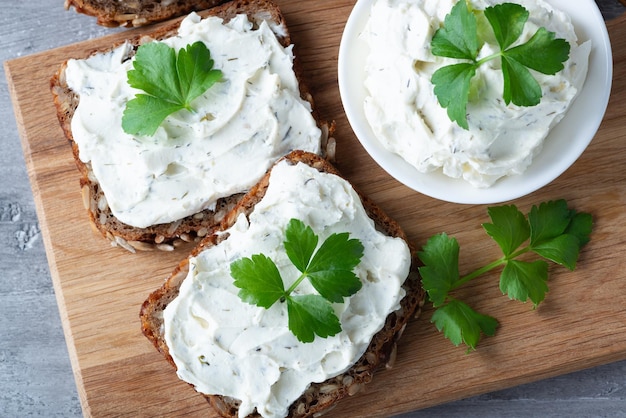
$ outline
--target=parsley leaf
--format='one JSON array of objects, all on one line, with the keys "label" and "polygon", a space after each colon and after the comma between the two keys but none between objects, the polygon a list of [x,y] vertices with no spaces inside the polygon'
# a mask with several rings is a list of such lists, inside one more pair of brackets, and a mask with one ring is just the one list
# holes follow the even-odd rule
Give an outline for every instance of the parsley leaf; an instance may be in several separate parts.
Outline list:
[{"label": "parsley leaf", "polygon": [[548,263],[542,260],[531,262],[525,262],[517,260],[509,260],[506,264],[501,275],[500,282],[500,290],[512,299],[524,302],[530,299],[533,303],[535,307],[542,301],[543,301],[548,290],[547,282],[548,278]]},{"label": "parsley leaf", "polygon": [[487,223],[482,225],[485,230],[496,242],[506,256],[510,256],[519,246],[529,238],[530,234],[530,226],[523,213],[518,210],[514,205],[504,205],[506,206],[492,207],[488,208],[488,213],[493,223]]},{"label": "parsley leaf", "polygon": [[540,85],[533,77],[529,70],[517,61],[508,58],[503,55],[502,64],[502,70],[504,77],[503,98],[508,106],[511,102],[519,106],[534,106],[539,104],[542,93]]},{"label": "parsley leaf", "polygon": [[[318,237],[309,226],[296,219],[291,219],[286,228],[284,246],[288,258],[302,274],[286,291],[280,273],[274,262],[263,254],[254,255],[250,258],[245,257],[231,263],[230,272],[234,280],[234,285],[240,289],[238,294],[242,301],[269,309],[276,301],[287,302],[288,327],[300,342],[312,342],[317,335],[323,338],[335,335],[342,330],[331,303],[342,303],[344,299],[356,293],[362,286],[360,279],[352,271],[360,262],[363,255],[364,247],[358,239],[350,239],[348,233],[338,233],[330,235],[317,249]],[[306,277],[320,295],[292,295],[292,293]]]},{"label": "parsley leaf", "polygon": [[449,292],[453,289],[454,285],[460,278],[459,271],[459,245],[456,239],[449,237],[444,233],[430,237],[418,256],[424,265],[419,270],[424,288],[428,290],[428,295],[435,308],[443,305]]},{"label": "parsley leaf", "polygon": [[348,297],[357,292],[362,286],[360,279],[352,271],[359,263],[364,251],[362,244],[357,239],[348,239],[349,233],[342,233],[329,236],[315,254],[309,265],[303,273],[307,276],[314,287],[322,296],[332,302],[341,303],[344,297]]},{"label": "parsley leaf", "polygon": [[572,214],[564,200],[557,201],[545,202],[537,206],[532,207],[529,216],[529,220],[531,231],[531,245],[536,245],[559,236],[564,233],[570,222]]},{"label": "parsley leaf", "polygon": [[323,338],[335,335],[341,331],[341,326],[330,302],[318,295],[298,295],[287,298],[287,303],[289,328],[300,341],[306,343],[313,342],[316,334]]},{"label": "parsley leaf", "polygon": [[269,258],[262,254],[251,255],[251,258],[243,258],[231,263],[230,270],[231,274],[235,279],[235,286],[241,289],[238,295],[244,301],[267,309],[272,306],[275,302],[285,295],[283,282],[278,269],[273,261]]},{"label": "parsley leaf", "polygon": [[489,7],[485,9],[484,14],[492,28],[496,39],[501,49],[509,48],[522,34],[526,22],[529,16],[529,12],[523,7],[517,4],[509,3],[504,3],[494,7]]},{"label": "parsley leaf", "polygon": [[494,336],[498,323],[496,319],[487,315],[480,314],[463,302],[453,299],[441,308],[436,310],[432,317],[432,321],[440,332],[443,331],[445,337],[449,339],[456,347],[462,343],[467,344],[468,350],[474,350],[480,339],[482,333],[489,336]]},{"label": "parsley leaf", "polygon": [[511,103],[520,106],[534,106],[540,102],[542,95],[541,87],[528,69],[552,76],[564,68],[563,63],[569,58],[570,44],[563,39],[555,39],[555,34],[542,27],[525,43],[512,47],[521,36],[525,25],[529,17],[529,13],[523,6],[513,3],[504,3],[488,7],[482,12],[489,24],[500,49],[497,53],[478,60],[479,48],[484,42],[480,35],[486,36],[483,28],[478,26],[476,15],[479,11],[470,11],[466,1],[458,1],[444,20],[444,25],[436,31],[431,40],[431,52],[436,56],[465,60],[470,62],[447,65],[434,72],[431,78],[435,93],[441,106],[447,109],[449,118],[463,128],[468,130],[467,109],[472,80],[479,66],[493,59],[500,57],[503,76],[503,99],[507,105]]},{"label": "parsley leaf", "polygon": [[479,41],[477,33],[477,23],[475,15],[470,12],[465,1],[460,1],[453,6],[450,13],[445,17],[443,27],[434,33],[431,43],[431,50],[434,55],[460,59],[464,59],[475,60],[479,51]]},{"label": "parsley leaf", "polygon": [[[535,307],[544,300],[548,290],[548,264],[545,260],[549,260],[573,270],[579,257],[581,248],[589,242],[593,223],[592,215],[585,213],[579,213],[569,208],[563,199],[541,203],[538,207],[533,205],[527,217],[512,204],[487,208],[491,222],[482,225],[487,234],[495,241],[503,253],[502,257],[463,276],[459,275],[459,245],[455,238],[442,233],[430,238],[417,255],[423,264],[419,269],[423,285],[435,310],[431,320],[444,335],[456,345],[464,342],[472,351],[478,342],[481,334],[493,335],[497,326],[495,318],[475,312],[472,308],[452,297],[451,293],[460,286],[475,278],[503,265],[499,283],[500,290],[511,299],[525,302],[529,299]],[[532,253],[542,258],[534,261],[518,260],[525,253]]]},{"label": "parsley leaf", "polygon": [[447,113],[450,119],[455,122],[464,129],[469,129],[469,127],[466,115],[471,85],[471,79],[475,76],[476,70],[476,66],[469,63],[462,63],[443,67],[437,70],[432,76],[431,80],[434,85],[434,92],[441,106],[447,109]]},{"label": "parsley leaf", "polygon": [[514,60],[527,67],[546,75],[553,75],[560,71],[564,68],[563,62],[567,60],[569,56],[570,46],[566,40],[559,38],[555,38],[555,34],[542,27],[525,43],[510,49],[506,50],[503,56],[510,60]]},{"label": "parsley leaf", "polygon": [[[533,207],[529,215],[529,220],[531,227],[531,239],[530,244],[533,251],[552,261],[574,270],[582,242],[587,243],[589,231],[591,227],[591,216],[576,216],[576,213],[569,210],[565,202],[561,201],[543,203],[538,207]],[[579,232],[570,233],[572,223],[574,228],[584,228]]]},{"label": "parsley leaf", "polygon": [[127,77],[129,85],[144,92],[127,102],[122,119],[122,127],[127,134],[152,136],[166,117],[175,112],[183,109],[194,111],[190,103],[223,77],[221,71],[212,69],[214,63],[210,56],[210,52],[203,42],[198,41],[181,49],[176,56],[176,50],[161,42],[153,42],[142,45],[137,50],[132,70],[128,71]]},{"label": "parsley leaf", "polygon": [[284,246],[289,259],[300,272],[305,271],[310,260],[318,244],[318,238],[310,227],[305,225],[304,223],[295,219],[291,219],[285,232],[286,238],[284,242]]},{"label": "parsley leaf", "polygon": [[593,221],[592,215],[588,213],[578,213],[574,211],[571,216],[569,225],[564,232],[568,234],[574,236],[578,239],[579,244],[581,248],[587,244],[590,240],[590,235],[592,231]]}]

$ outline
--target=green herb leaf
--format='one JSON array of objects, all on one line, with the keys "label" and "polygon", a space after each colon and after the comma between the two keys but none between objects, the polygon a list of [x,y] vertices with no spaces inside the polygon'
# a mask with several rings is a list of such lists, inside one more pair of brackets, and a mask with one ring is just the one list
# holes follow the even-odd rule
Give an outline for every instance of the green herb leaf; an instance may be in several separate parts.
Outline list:
[{"label": "green herb leaf", "polygon": [[444,26],[436,31],[431,42],[431,50],[433,55],[469,61],[461,64],[453,64],[442,67],[433,73],[431,80],[434,86],[434,92],[441,106],[446,109],[450,119],[465,129],[469,129],[466,112],[472,80],[479,66],[500,56],[503,75],[503,99],[507,105],[511,103],[520,106],[534,106],[540,102],[542,95],[541,87],[528,69],[551,75],[563,69],[563,63],[569,58],[570,46],[564,39],[555,39],[555,34],[542,27],[525,43],[513,47],[522,34],[529,15],[528,11],[521,5],[513,3],[504,3],[486,8],[483,13],[489,24],[500,49],[498,53],[477,60],[479,47],[487,40],[480,38],[486,36],[482,27],[478,25],[476,15],[470,11],[466,1],[458,1],[444,20]]},{"label": "green herb leaf", "polygon": [[545,241],[550,240],[564,233],[572,218],[572,213],[568,208],[565,200],[559,200],[541,203],[539,206],[533,206],[528,217],[531,229],[530,244],[534,247]]},{"label": "green herb leaf", "polygon": [[530,40],[523,44],[507,50],[504,55],[512,59],[524,66],[547,75],[553,75],[565,68],[563,64],[569,57],[570,47],[569,43],[563,39],[555,39],[555,34],[542,27],[532,36]]},{"label": "green herb leaf", "polygon": [[529,12],[521,5],[514,3],[505,3],[486,8],[484,14],[491,26],[497,41],[501,49],[504,50],[508,48],[522,35],[524,27],[529,17]]},{"label": "green herb leaf", "polygon": [[591,214],[585,213],[575,213],[575,211],[572,211],[574,214],[571,219],[570,223],[566,229],[565,233],[575,236],[578,239],[579,245],[582,249],[590,240],[590,235],[592,231],[593,223],[593,219]]},{"label": "green herb leaf", "polygon": [[431,50],[434,55],[452,58],[462,59],[475,60],[478,54],[479,48],[479,41],[477,33],[477,23],[475,15],[469,11],[466,2],[460,1],[453,6],[450,13],[445,18],[443,27],[438,29],[433,36],[431,43]]},{"label": "green herb leaf", "polygon": [[128,72],[128,82],[131,87],[144,91],[127,103],[122,119],[122,127],[127,134],[152,136],[166,117],[175,112],[184,109],[192,111],[191,102],[223,77],[221,71],[212,69],[214,63],[210,56],[210,52],[203,42],[199,41],[180,50],[177,57],[174,49],[161,42],[153,42],[142,45],[138,49],[133,64],[133,69]]},{"label": "green herb leaf", "polygon": [[364,248],[360,241],[355,239],[349,239],[349,233],[342,233],[329,236],[320,247],[304,272],[316,290],[325,298],[332,302],[341,303],[343,299],[357,292],[362,286],[361,281],[352,271],[359,263],[363,255]]},{"label": "green herb leaf", "polygon": [[529,214],[529,219],[531,227],[531,233],[530,248],[536,253],[573,271],[581,248],[589,242],[592,225],[592,219],[591,215],[570,210],[564,200],[558,200],[543,203],[538,206],[534,206]]},{"label": "green herb leaf", "polygon": [[529,298],[536,307],[542,300],[543,301],[548,290],[547,282],[548,278],[548,265],[545,261],[541,260],[533,262],[527,262],[515,260],[511,260],[507,262],[500,279],[500,290],[511,298],[519,301],[526,302]]},{"label": "green herb leaf", "polygon": [[310,227],[305,225],[301,220],[291,218],[286,229],[286,238],[284,244],[286,252],[290,260],[300,272],[306,271],[307,267],[316,248],[318,243],[318,238]]},{"label": "green herb leaf", "polygon": [[503,99],[507,105],[511,103],[520,106],[530,107],[539,104],[542,96],[541,88],[528,69],[516,61],[505,55],[503,55],[501,63],[504,83],[503,88]]},{"label": "green herb leaf", "polygon": [[575,269],[577,259],[579,255],[580,247],[578,238],[573,235],[564,234],[552,239],[552,240],[545,241],[538,245],[532,247],[532,250],[543,257],[566,267],[571,270]]},{"label": "green herb leaf", "polygon": [[230,268],[231,276],[235,278],[234,285],[241,289],[237,295],[244,301],[267,309],[273,305],[276,301],[285,296],[285,292],[282,279],[278,270],[274,262],[269,258],[262,254],[258,254],[248,258],[243,258],[231,263]]},{"label": "green herb leaf", "polygon": [[[175,112],[181,110],[180,105],[168,102],[153,96],[139,94],[133,99],[127,102],[123,119],[122,118],[124,132],[134,135],[153,135],[158,127],[166,117]],[[137,117],[133,115],[141,115],[141,117]]]},{"label": "green herb leaf", "polygon": [[175,96],[171,102],[182,102],[182,97],[177,89],[178,79],[175,71],[176,65],[176,53],[174,49],[161,42],[151,42],[140,46],[137,50],[133,64],[133,68],[127,75],[129,86],[142,90],[149,95],[162,98],[171,96]]},{"label": "green herb leaf", "polygon": [[306,343],[314,341],[315,334],[323,338],[335,335],[341,331],[341,326],[330,302],[318,295],[301,295],[297,296],[288,296],[287,303],[289,328],[299,341]]},{"label": "green herb leaf", "polygon": [[485,230],[499,245],[505,256],[509,256],[529,238],[530,234],[530,226],[523,213],[518,210],[514,205],[506,205],[504,206],[488,208],[488,213],[493,223],[482,224]]},{"label": "green herb leaf", "polygon": [[447,109],[447,114],[451,121],[455,122],[464,129],[469,129],[467,118],[467,107],[471,86],[471,79],[475,76],[476,70],[476,65],[468,63],[461,63],[442,67],[437,70],[432,76],[431,81],[434,86],[434,92],[441,106]]},{"label": "green herb leaf", "polygon": [[191,105],[191,101],[201,95],[222,78],[222,71],[213,69],[214,62],[211,58],[209,50],[203,42],[198,41],[180,50],[178,54],[177,62],[177,66],[180,90],[181,95],[184,101],[185,107],[189,109]]},{"label": "green herb leaf", "polygon": [[[315,335],[325,338],[336,334],[342,330],[331,303],[342,303],[344,299],[356,293],[362,286],[360,279],[352,271],[360,262],[365,248],[358,239],[350,239],[348,233],[331,234],[316,251],[318,237],[309,226],[296,219],[291,219],[286,227],[284,246],[288,258],[302,274],[288,289],[284,290],[283,280],[274,262],[264,255],[254,255],[251,259],[243,258],[231,263],[231,274],[234,279],[234,285],[240,288],[239,297],[245,302],[268,308],[278,300],[286,300],[289,319],[289,328],[301,342],[312,342]],[[291,294],[306,277],[320,295],[293,295]]]},{"label": "green herb leaf", "polygon": [[449,293],[452,289],[454,285],[459,279],[459,245],[456,239],[449,237],[445,232],[431,237],[423,247],[418,256],[424,265],[418,269],[422,279],[422,284],[435,308],[444,304]]},{"label": "green herb leaf", "polygon": [[456,347],[462,343],[468,346],[468,350],[474,350],[480,339],[482,333],[489,336],[493,336],[498,325],[498,321],[491,316],[480,314],[463,302],[454,299],[436,310],[431,319],[439,331],[443,331],[445,337],[449,339]]}]

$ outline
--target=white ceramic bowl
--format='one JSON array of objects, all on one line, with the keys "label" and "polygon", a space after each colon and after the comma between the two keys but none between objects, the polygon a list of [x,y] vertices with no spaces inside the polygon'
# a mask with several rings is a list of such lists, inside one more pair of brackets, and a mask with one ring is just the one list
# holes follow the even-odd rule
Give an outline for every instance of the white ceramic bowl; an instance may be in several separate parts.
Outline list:
[{"label": "white ceramic bowl", "polygon": [[338,79],[341,98],[349,122],[363,147],[382,168],[399,181],[418,192],[440,200],[466,204],[493,204],[515,199],[530,193],[552,182],[577,160],[586,148],[596,133],[607,107],[612,81],[612,56],[610,43],[604,20],[594,0],[546,0],[553,6],[569,14],[575,27],[579,43],[591,39],[592,47],[587,78],[581,91],[562,120],[550,133],[546,139],[543,149],[524,174],[501,178],[493,187],[482,189],[473,187],[464,180],[447,177],[440,170],[426,174],[418,171],[399,156],[385,149],[375,137],[365,117],[363,105],[367,93],[364,85],[366,56],[368,52],[368,45],[359,36],[366,24],[373,0],[358,0],[349,17],[342,36],[338,60]]}]

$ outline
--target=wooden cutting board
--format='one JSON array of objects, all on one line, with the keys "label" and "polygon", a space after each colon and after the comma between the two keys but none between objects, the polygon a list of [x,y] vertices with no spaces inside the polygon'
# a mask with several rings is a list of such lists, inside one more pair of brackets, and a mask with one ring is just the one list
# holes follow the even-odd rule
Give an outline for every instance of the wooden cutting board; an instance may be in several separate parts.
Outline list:
[{"label": "wooden cutting board", "polygon": [[[481,277],[461,290],[459,296],[480,311],[497,317],[502,323],[495,337],[484,340],[476,352],[466,354],[464,348],[452,346],[428,321],[432,312],[426,308],[420,318],[411,322],[399,347],[396,367],[380,371],[364,392],[342,402],[329,416],[354,417],[388,416],[610,362],[626,359],[626,167],[624,157],[626,94],[626,25],[623,19],[608,24],[613,43],[615,67],[613,91],[607,114],[596,137],[578,162],[552,184],[531,195],[513,202],[524,212],[542,201],[563,198],[575,209],[592,213],[596,222],[591,242],[583,251],[576,272],[552,267],[549,293],[544,303],[534,312],[529,304],[510,301],[498,291],[498,272]],[[92,232],[82,206],[76,171],[70,149],[57,122],[48,87],[49,79],[64,59],[84,56],[95,48],[107,46],[128,34],[124,32],[9,61],[5,66],[67,342],[85,416],[214,416],[201,396],[178,380],[173,370],[141,334],[138,317],[140,304],[186,254],[180,253],[130,253],[112,246]],[[460,240],[462,272],[498,257],[498,250],[479,225],[487,220],[486,206],[452,204],[434,200],[400,185],[379,168],[360,146],[344,116],[337,85],[337,58],[340,35],[354,2],[345,0],[291,1],[278,1],[286,17],[295,47],[323,118],[337,120],[337,166],[357,187],[370,196],[405,228],[410,238],[421,246],[430,235],[444,231]]]}]

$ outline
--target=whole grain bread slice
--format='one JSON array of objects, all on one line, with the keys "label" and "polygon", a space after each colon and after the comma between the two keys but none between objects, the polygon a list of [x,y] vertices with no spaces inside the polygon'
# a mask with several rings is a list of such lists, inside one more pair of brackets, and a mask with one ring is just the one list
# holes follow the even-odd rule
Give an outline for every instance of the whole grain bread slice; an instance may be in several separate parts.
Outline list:
[{"label": "whole grain bread slice", "polygon": [[[402,299],[400,309],[388,315],[383,329],[375,334],[363,356],[346,372],[320,383],[314,383],[290,406],[289,417],[310,417],[327,410],[344,397],[356,394],[372,379],[375,372],[382,366],[391,367],[395,360],[397,343],[410,319],[419,315],[425,297],[417,271],[417,263],[415,248],[408,240],[400,226],[380,209],[373,201],[357,191],[369,217],[373,219],[378,230],[390,236],[402,238],[408,243],[412,256],[412,264],[410,272],[403,285],[407,295]],[[180,263],[162,285],[145,300],[140,311],[142,332],[173,367],[176,367],[164,338],[163,312],[167,305],[177,297],[179,287],[187,275],[189,268],[189,257]],[[190,256],[195,256],[204,249],[218,244],[221,240],[228,239],[227,234],[218,234],[234,224],[240,213],[248,216],[263,197],[269,185],[270,169],[263,179],[242,198],[234,209],[230,211],[216,228],[195,247]],[[320,171],[341,176],[338,170],[326,160],[314,154],[301,151],[295,151],[282,158],[291,164],[302,162]],[[228,397],[213,395],[204,395],[207,400],[222,417],[237,417],[239,401]]]},{"label": "whole grain bread slice", "polygon": [[[132,252],[157,249],[169,251],[188,242],[196,242],[208,233],[210,228],[220,222],[224,215],[242,198],[244,192],[220,198],[212,211],[207,209],[174,222],[139,228],[128,225],[118,220],[109,209],[105,197],[89,164],[80,161],[78,145],[74,142],[71,126],[72,117],[79,103],[79,96],[68,87],[65,78],[66,61],[51,78],[50,85],[59,122],[71,147],[76,164],[81,175],[80,184],[84,206],[88,213],[92,226],[115,245],[120,246]],[[198,13],[202,16],[218,16],[227,21],[239,14],[245,14],[251,22],[258,25],[263,21],[267,22],[281,44],[285,47],[291,45],[291,38],[284,18],[278,6],[270,0],[235,0]],[[334,122],[322,121],[316,109],[313,98],[303,76],[297,56],[294,60],[294,70],[299,83],[301,97],[311,103],[312,114],[322,132],[321,141],[322,155],[332,159],[334,152]],[[164,24],[148,35],[138,35],[126,40],[135,47],[129,54],[134,54],[138,46],[148,41],[164,39],[175,35],[180,23],[180,19]],[[94,54],[110,51],[119,45],[113,45],[105,50],[94,51]]]},{"label": "whole grain bread slice", "polygon": [[64,5],[66,9],[74,8],[77,12],[95,17],[100,25],[108,27],[116,27],[120,26],[133,27],[142,26],[165,20],[192,12],[213,7],[224,2],[226,0],[179,0],[169,1],[147,0],[66,0]]}]

